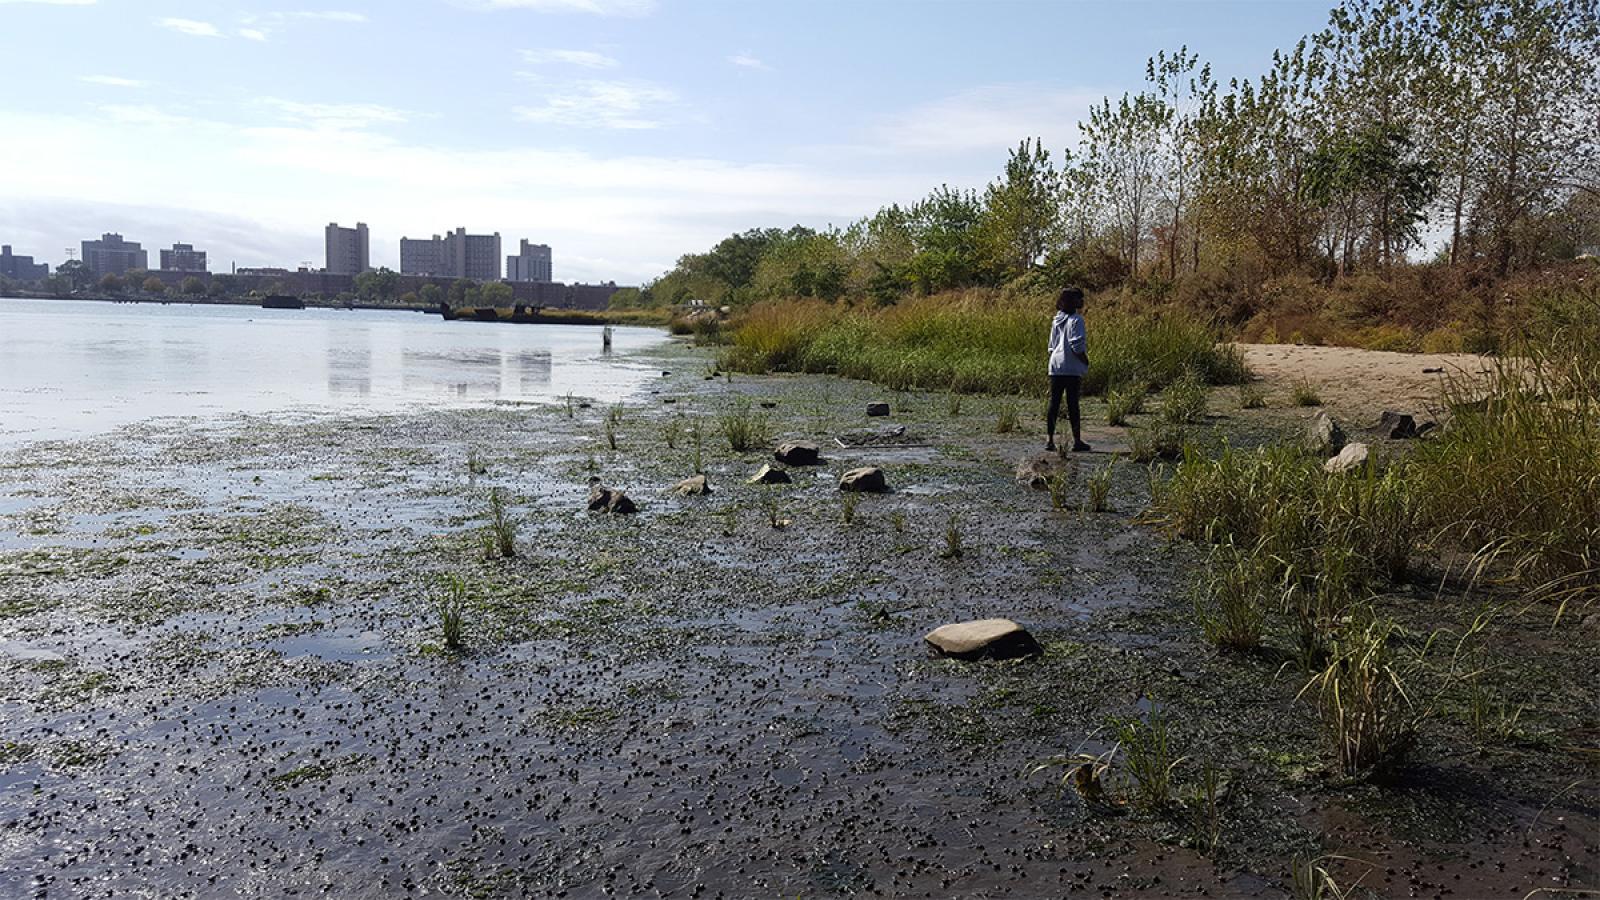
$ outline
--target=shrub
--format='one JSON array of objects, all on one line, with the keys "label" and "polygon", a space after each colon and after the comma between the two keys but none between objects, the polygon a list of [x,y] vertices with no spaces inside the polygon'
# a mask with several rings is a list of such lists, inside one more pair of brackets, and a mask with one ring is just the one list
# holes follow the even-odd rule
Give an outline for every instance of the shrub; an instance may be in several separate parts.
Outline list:
[{"label": "shrub", "polygon": [[1267,404],[1265,395],[1259,386],[1252,384],[1245,384],[1237,387],[1237,395],[1239,407],[1244,410],[1265,408]]},{"label": "shrub", "polygon": [[464,617],[470,594],[470,589],[466,581],[458,575],[448,574],[440,577],[435,586],[433,601],[433,607],[439,630],[442,645],[449,651],[458,651],[464,647]]}]

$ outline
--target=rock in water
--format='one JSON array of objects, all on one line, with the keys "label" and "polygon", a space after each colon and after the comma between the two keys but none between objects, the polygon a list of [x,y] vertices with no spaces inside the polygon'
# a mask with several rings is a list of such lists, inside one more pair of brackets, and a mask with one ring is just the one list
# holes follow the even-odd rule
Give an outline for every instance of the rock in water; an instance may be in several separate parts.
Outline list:
[{"label": "rock in water", "polygon": [[1053,453],[1044,452],[1023,457],[1018,464],[1016,471],[1016,482],[1040,490],[1047,489],[1051,479],[1060,474],[1070,474],[1073,463]]},{"label": "rock in water", "polygon": [[786,471],[769,465],[764,465],[747,482],[751,484],[784,484],[791,483],[792,479]]},{"label": "rock in water", "polygon": [[890,415],[890,405],[886,402],[872,402],[867,405],[866,410],[867,417],[886,417]]},{"label": "rock in water", "polygon": [[1372,431],[1379,436],[1391,439],[1410,439],[1417,436],[1417,426],[1413,416],[1393,411],[1384,411],[1381,415],[1379,422],[1373,427]]},{"label": "rock in water", "polygon": [[1325,411],[1319,411],[1308,426],[1305,441],[1305,445],[1308,451],[1325,457],[1334,454],[1343,447],[1346,439],[1344,432]]},{"label": "rock in water", "polygon": [[1344,446],[1337,455],[1325,461],[1324,470],[1329,473],[1344,473],[1358,468],[1365,464],[1369,457],[1369,447],[1363,443],[1356,442]]},{"label": "rock in water", "polygon": [[610,514],[630,514],[637,511],[636,504],[621,491],[604,486],[598,479],[591,479],[588,509],[592,511],[604,511]]},{"label": "rock in water", "polygon": [[670,493],[681,496],[702,495],[709,494],[712,490],[707,478],[704,474],[698,474],[681,481],[670,489]]},{"label": "rock in water", "polygon": [[1016,622],[1003,618],[995,618],[944,625],[928,633],[924,639],[935,655],[965,660],[994,659],[1007,659],[1040,654],[1042,649],[1030,633]]},{"label": "rock in water", "polygon": [[792,441],[781,444],[776,450],[774,455],[777,460],[787,465],[798,466],[816,465],[821,462],[820,447],[815,443],[807,441]]},{"label": "rock in water", "polygon": [[889,490],[885,474],[879,467],[863,467],[846,471],[840,478],[839,487],[840,491],[883,493]]}]

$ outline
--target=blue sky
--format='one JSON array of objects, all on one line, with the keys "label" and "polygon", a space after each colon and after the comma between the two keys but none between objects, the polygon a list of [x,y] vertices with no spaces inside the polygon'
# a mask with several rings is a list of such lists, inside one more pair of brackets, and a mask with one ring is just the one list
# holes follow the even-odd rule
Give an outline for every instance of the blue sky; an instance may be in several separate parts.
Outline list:
[{"label": "blue sky", "polygon": [[209,251],[212,267],[322,264],[322,226],[368,222],[374,263],[398,266],[398,241],[463,226],[474,232],[498,231],[508,252],[524,237],[552,245],[557,279],[640,283],[731,232],[757,226],[844,224],[886,203],[911,201],[940,184],[979,187],[1001,169],[1008,147],[1033,134],[1057,151],[1073,142],[1088,103],[1138,87],[1148,55],[1185,44],[1211,61],[1220,77],[1256,75],[1273,53],[1325,23],[1327,0],[1032,2],[831,2],[678,2],[674,0],[405,0],[295,4],[271,0],[0,0],[0,240],[56,265],[81,239],[117,229],[152,251],[180,240]]}]

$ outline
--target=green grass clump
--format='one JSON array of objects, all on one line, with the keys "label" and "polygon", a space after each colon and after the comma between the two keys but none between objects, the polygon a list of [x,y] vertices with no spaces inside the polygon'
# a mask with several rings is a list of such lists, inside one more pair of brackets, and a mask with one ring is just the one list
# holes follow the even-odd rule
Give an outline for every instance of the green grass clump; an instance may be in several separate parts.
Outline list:
[{"label": "green grass clump", "polygon": [[[726,368],[752,372],[786,371],[828,373],[880,383],[895,389],[948,389],[959,392],[1018,393],[1039,391],[1047,368],[1046,336],[1053,311],[1048,298],[1003,298],[991,291],[972,290],[904,300],[886,308],[848,308],[819,301],[798,300],[758,304],[741,314],[733,324],[732,344],[722,359]],[[1211,383],[1237,383],[1246,374],[1240,353],[1218,342],[1220,334],[1210,323],[1193,314],[1174,310],[1158,314],[1134,314],[1106,310],[1088,315],[1088,335],[1092,363],[1084,382],[1085,393],[1101,394],[1107,386],[1143,379],[1159,388],[1191,368]]]},{"label": "green grass clump", "polygon": [[1001,404],[997,412],[995,432],[1001,434],[1012,433],[1018,429],[1019,421],[1019,413],[1017,404],[1011,401],[1006,401]]},{"label": "green grass clump", "polygon": [[1130,456],[1137,462],[1148,463],[1160,460],[1175,460],[1182,457],[1187,441],[1187,434],[1182,425],[1162,420],[1132,431],[1129,438]]},{"label": "green grass clump", "polygon": [[1106,398],[1107,424],[1113,426],[1126,426],[1130,416],[1142,412],[1148,392],[1147,387],[1142,381],[1111,388],[1107,393]]},{"label": "green grass clump", "polygon": [[753,410],[747,402],[741,402],[719,416],[719,426],[731,449],[737,453],[767,446],[771,443],[771,423],[766,416]]},{"label": "green grass clump", "polygon": [[1264,391],[1258,386],[1254,384],[1242,384],[1237,389],[1237,398],[1240,409],[1247,410],[1267,408],[1267,401]]},{"label": "green grass clump", "polygon": [[1206,384],[1198,373],[1190,369],[1173,381],[1162,391],[1162,403],[1160,413],[1162,420],[1171,423],[1193,423],[1203,420],[1206,414],[1208,393]]},{"label": "green grass clump", "polygon": [[506,510],[502,493],[497,487],[489,491],[489,514],[490,522],[486,533],[492,544],[495,551],[503,558],[512,558],[516,556],[515,542],[516,524],[510,517]]},{"label": "green grass clump", "polygon": [[446,574],[439,578],[434,591],[433,608],[442,646],[453,653],[464,648],[464,619],[470,596],[470,587],[460,575]]},{"label": "green grass clump", "polygon": [[1086,495],[1084,507],[1087,511],[1097,513],[1106,511],[1108,507],[1108,499],[1115,467],[1114,459],[1101,469],[1089,477],[1086,482]]},{"label": "green grass clump", "polygon": [[945,541],[944,547],[940,554],[941,558],[948,559],[960,558],[964,553],[963,538],[958,514],[952,512],[948,518],[944,537]]},{"label": "green grass clump", "polygon": [[1257,552],[1242,550],[1230,543],[1216,546],[1201,573],[1193,596],[1196,620],[1207,640],[1221,649],[1239,652],[1249,652],[1260,648],[1269,615],[1276,606],[1280,586],[1269,558]]},{"label": "green grass clump", "polygon": [[1298,407],[1317,407],[1322,406],[1323,402],[1316,388],[1307,379],[1302,378],[1294,386],[1291,393],[1291,403]]},{"label": "green grass clump", "polygon": [[1175,756],[1171,735],[1165,719],[1158,708],[1152,705],[1148,722],[1132,719],[1121,722],[1117,728],[1117,736],[1124,754],[1124,769],[1132,783],[1131,800],[1137,807],[1150,812],[1157,812],[1170,806],[1173,801],[1173,772],[1185,759]]},{"label": "green grass clump", "polygon": [[1325,735],[1332,746],[1341,772],[1346,775],[1381,774],[1400,765],[1416,745],[1418,718],[1406,689],[1405,678],[1390,646],[1395,626],[1378,619],[1345,628],[1335,643],[1332,657],[1325,668],[1311,679],[1300,693],[1313,695],[1319,710]]}]

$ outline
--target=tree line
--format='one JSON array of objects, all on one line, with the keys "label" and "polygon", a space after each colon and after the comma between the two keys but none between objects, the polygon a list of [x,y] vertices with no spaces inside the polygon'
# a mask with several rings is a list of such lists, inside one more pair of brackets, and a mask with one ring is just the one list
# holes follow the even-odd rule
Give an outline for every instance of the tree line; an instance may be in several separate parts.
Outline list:
[{"label": "tree line", "polygon": [[891,302],[903,296],[976,286],[1130,285],[1160,293],[1191,279],[1259,280],[1290,275],[1332,280],[1360,273],[1381,277],[1416,263],[1425,246],[1439,248],[1429,262],[1502,277],[1600,244],[1600,24],[1596,0],[1346,0],[1331,11],[1327,27],[1274,54],[1263,75],[1221,83],[1199,55],[1183,48],[1149,58],[1143,88],[1094,105],[1080,125],[1080,143],[1055,154],[1038,140],[1022,139],[997,178],[980,191],[942,186],[910,205],[892,204],[842,228],[759,228],[730,236],[706,252],[689,254],[639,293],[619,294],[617,305],[740,304],[776,297],[852,298]]}]

